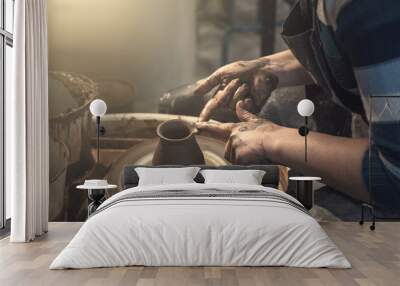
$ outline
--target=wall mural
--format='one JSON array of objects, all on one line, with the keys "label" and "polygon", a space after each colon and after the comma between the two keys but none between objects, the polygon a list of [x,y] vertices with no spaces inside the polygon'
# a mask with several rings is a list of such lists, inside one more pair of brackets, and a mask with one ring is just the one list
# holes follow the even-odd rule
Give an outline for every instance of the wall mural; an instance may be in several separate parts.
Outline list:
[{"label": "wall mural", "polygon": [[[48,4],[49,28],[49,61],[50,155],[50,220],[85,220],[87,210],[87,193],[76,189],[86,178],[106,178],[108,182],[120,186],[123,167],[128,164],[169,164],[174,163],[220,165],[229,164],[224,155],[225,143],[211,136],[197,135],[194,126],[202,109],[214,91],[199,97],[194,95],[197,80],[208,75],[221,65],[221,55],[223,32],[228,23],[227,6],[229,1],[198,0],[184,1],[177,0],[161,1],[52,0]],[[275,90],[271,94],[260,112],[262,116],[284,126],[300,127],[304,120],[296,112],[297,103],[306,96],[314,101],[316,110],[309,123],[311,129],[334,135],[361,137],[367,136],[367,128],[361,119],[335,104],[331,99],[318,96],[322,92],[318,88],[301,86]],[[260,41],[258,32],[235,35],[228,61],[260,57]],[[101,125],[105,127],[105,133],[100,139],[100,161],[96,162],[96,131],[95,120],[89,112],[89,105],[97,97],[107,102],[107,113],[101,119]],[[237,1],[235,18],[240,22],[254,21],[257,17],[258,0],[250,1]],[[334,220],[340,218],[330,210],[330,206],[341,204],[353,205],[339,196],[329,195],[321,199],[320,214]],[[284,50],[285,46],[279,36],[281,22],[286,16],[290,8],[287,4],[281,4],[277,11],[275,51]],[[230,122],[239,120],[230,108],[216,111],[211,119],[223,122]],[[282,166],[280,189],[288,192],[292,187],[288,185],[288,168]],[[171,140],[180,138],[185,140],[180,140],[178,150]],[[110,191],[109,196],[119,189]]]}]

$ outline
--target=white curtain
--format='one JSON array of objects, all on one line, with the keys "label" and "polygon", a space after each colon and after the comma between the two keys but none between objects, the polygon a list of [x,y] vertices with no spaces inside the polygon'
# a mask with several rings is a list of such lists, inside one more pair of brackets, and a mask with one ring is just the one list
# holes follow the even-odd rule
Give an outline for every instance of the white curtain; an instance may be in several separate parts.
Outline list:
[{"label": "white curtain", "polygon": [[48,228],[49,157],[48,152],[49,141],[48,136],[48,61],[47,38],[47,15],[46,0],[16,0],[15,4],[14,41],[14,54],[13,93],[6,104],[9,108],[6,112],[6,165],[8,169],[5,186],[11,188],[11,199],[12,203],[11,218],[11,233],[10,242],[25,242],[30,241],[46,232]]}]

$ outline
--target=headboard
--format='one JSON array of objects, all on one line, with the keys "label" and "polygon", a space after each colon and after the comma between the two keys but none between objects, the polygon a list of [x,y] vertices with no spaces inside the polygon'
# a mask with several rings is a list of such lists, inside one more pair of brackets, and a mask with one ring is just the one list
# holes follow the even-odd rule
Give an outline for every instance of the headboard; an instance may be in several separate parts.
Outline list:
[{"label": "headboard", "polygon": [[[279,182],[279,169],[277,165],[248,165],[244,166],[240,165],[209,166],[201,165],[189,165],[192,166],[196,166],[202,169],[209,169],[232,170],[238,170],[255,169],[267,171],[263,178],[262,183],[263,186],[278,188]],[[133,165],[129,165],[124,167],[123,178],[123,189],[135,187],[138,185],[139,178],[135,170],[136,167],[147,167],[149,168],[156,167],[168,168],[185,167],[180,165],[171,165],[153,166]],[[199,172],[195,179],[195,181],[199,183],[203,183],[204,179]]]}]

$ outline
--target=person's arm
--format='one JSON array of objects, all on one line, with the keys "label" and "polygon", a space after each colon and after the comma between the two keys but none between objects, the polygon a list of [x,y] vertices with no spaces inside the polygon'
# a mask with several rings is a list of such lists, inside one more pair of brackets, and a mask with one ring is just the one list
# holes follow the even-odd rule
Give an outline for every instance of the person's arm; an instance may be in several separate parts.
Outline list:
[{"label": "person's arm", "polygon": [[325,183],[332,187],[341,191],[357,199],[367,201],[368,199],[368,193],[363,179],[362,172],[363,158],[368,148],[368,139],[364,138],[359,139],[339,137],[315,132],[310,132],[307,137],[308,152],[307,163],[304,158],[305,146],[304,137],[300,136],[297,129],[281,127],[270,134],[265,134],[264,147],[267,157],[276,162],[283,165],[288,166],[299,172],[307,174],[311,174],[322,177]]},{"label": "person's arm", "polygon": [[299,135],[297,129],[283,127],[261,118],[247,111],[245,102],[239,102],[236,106],[236,112],[239,119],[244,122],[219,124],[207,122],[200,122],[196,125],[199,131],[220,139],[226,141],[225,158],[232,163],[249,164],[269,159],[278,164],[288,166],[299,172],[322,177],[324,181],[331,186],[357,199],[366,200],[368,196],[362,174],[362,164],[364,155],[368,147],[368,140],[338,137],[315,132],[310,132],[307,138],[308,142],[308,159],[305,163],[304,154],[305,143],[303,137]]},{"label": "person's arm", "polygon": [[284,87],[300,85],[311,84],[313,83],[313,81],[309,74],[300,63],[289,49],[281,52],[260,58],[264,65],[260,70],[266,73],[273,73],[279,78],[279,82],[278,87]]}]

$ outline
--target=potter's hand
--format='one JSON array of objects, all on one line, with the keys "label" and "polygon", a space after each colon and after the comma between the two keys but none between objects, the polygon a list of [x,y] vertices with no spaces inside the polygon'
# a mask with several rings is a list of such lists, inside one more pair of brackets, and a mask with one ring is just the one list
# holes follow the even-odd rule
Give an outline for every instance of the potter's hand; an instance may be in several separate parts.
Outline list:
[{"label": "potter's hand", "polygon": [[195,91],[196,95],[203,95],[218,85],[219,87],[214,96],[207,102],[199,116],[199,121],[206,121],[210,119],[214,111],[219,108],[229,108],[234,109],[237,102],[246,98],[251,98],[254,103],[250,110],[259,111],[273,90],[277,87],[278,81],[278,77],[272,73],[264,69],[266,62],[259,60],[253,60],[251,61],[240,61],[229,64],[220,68],[207,78],[199,82],[199,85]]},{"label": "potter's hand", "polygon": [[201,134],[207,134],[217,138],[226,142],[225,151],[225,158],[232,163],[246,164],[246,163],[262,161],[264,159],[268,157],[269,141],[268,139],[272,136],[271,133],[281,127],[269,121],[256,116],[245,109],[252,103],[250,102],[239,101],[236,105],[236,113],[238,117],[242,122],[238,123],[222,123],[200,122],[196,123],[196,126]]}]

